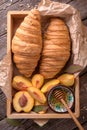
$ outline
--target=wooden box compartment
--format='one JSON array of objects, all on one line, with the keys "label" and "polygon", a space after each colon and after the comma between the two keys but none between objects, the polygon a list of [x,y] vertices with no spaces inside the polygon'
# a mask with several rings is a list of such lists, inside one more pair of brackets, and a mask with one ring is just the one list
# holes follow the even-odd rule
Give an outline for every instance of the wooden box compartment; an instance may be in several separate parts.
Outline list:
[{"label": "wooden box compartment", "polygon": [[[59,118],[71,118],[69,114],[67,113],[60,114],[60,113],[49,112],[44,114],[41,114],[35,113],[32,111],[29,113],[23,113],[25,112],[19,113],[12,111],[12,102],[8,100],[7,101],[7,116],[8,118],[12,118],[16,119],[18,118],[22,119],[23,118],[27,118],[31,119],[32,118],[44,119]],[[21,22],[28,13],[28,11],[10,11],[9,13],[8,11],[7,20],[7,52],[11,51],[11,44],[12,38],[15,32],[15,31]],[[80,112],[79,99],[79,78],[76,78],[75,86],[74,90],[75,88],[75,102],[74,113],[76,117],[79,117]],[[9,88],[9,92],[10,90],[12,94],[12,86],[10,86]],[[14,69],[13,67],[13,71],[14,73]],[[12,82],[10,81],[9,81],[10,83]],[[12,95],[11,98],[12,100]]]}]

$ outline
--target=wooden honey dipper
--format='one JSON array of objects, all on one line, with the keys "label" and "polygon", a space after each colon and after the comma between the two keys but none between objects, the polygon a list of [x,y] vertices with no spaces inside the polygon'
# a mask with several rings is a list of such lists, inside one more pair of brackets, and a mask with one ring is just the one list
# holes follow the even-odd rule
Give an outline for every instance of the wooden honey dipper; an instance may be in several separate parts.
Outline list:
[{"label": "wooden honey dipper", "polygon": [[73,114],[71,110],[68,106],[64,99],[65,95],[63,91],[59,90],[55,90],[53,94],[56,99],[61,101],[67,110],[74,121],[80,130],[84,130],[84,129],[80,123],[77,119],[75,115]]}]

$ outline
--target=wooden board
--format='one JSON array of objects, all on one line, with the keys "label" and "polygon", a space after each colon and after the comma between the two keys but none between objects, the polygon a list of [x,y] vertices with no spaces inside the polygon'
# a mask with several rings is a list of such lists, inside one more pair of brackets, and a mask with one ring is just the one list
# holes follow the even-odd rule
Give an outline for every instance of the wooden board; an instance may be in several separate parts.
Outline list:
[{"label": "wooden board", "polygon": [[[24,18],[28,13],[28,11],[11,11],[8,13],[7,20],[7,28],[8,26],[7,31],[7,52],[11,51],[11,46],[12,38],[17,28],[23,20]],[[12,112],[11,106],[11,102],[9,101],[7,101],[7,116],[10,118],[17,118],[15,119],[20,118],[35,118],[33,119],[38,118],[39,120],[39,118],[41,119],[46,118],[44,119],[59,118],[71,118],[71,117],[68,113],[60,114],[52,112],[43,114],[39,114],[31,112],[32,113],[20,113]],[[75,108],[74,112],[75,110],[74,114],[77,116],[75,117],[78,117],[80,113],[79,102],[79,80],[77,77],[75,85]],[[9,91],[11,91],[11,87],[13,86],[10,86],[9,89]],[[9,82],[11,82],[10,80]],[[14,71],[14,68],[13,69]]]},{"label": "wooden board", "polygon": [[[21,125],[20,127],[18,126],[15,127],[10,124],[9,125],[6,121],[6,99],[4,94],[0,89],[0,129],[3,130],[66,130],[78,130],[78,129],[74,123],[73,123],[72,119],[53,119],[49,120],[47,124],[40,128],[38,125],[33,122],[33,120],[25,120],[21,119]],[[12,2],[9,1],[11,0],[0,0],[0,61],[3,58],[6,53],[7,35],[7,21],[6,23],[7,17],[7,12],[13,10],[29,10],[36,5],[37,5],[40,0],[12,0]],[[80,122],[83,126],[85,130],[87,130],[87,88],[87,68],[82,76],[80,76],[80,100],[81,102],[80,107],[81,107],[80,111],[81,113],[79,119]],[[72,6],[76,7],[74,8],[79,8],[80,13],[81,13],[81,9],[84,13],[85,11],[85,15],[83,12],[84,17],[84,20],[82,16],[81,17],[83,22],[87,27],[87,10],[86,6],[83,6],[84,1],[87,2],[87,0],[78,0],[78,3],[77,5],[77,0],[55,0],[51,0],[53,1],[71,4],[72,1],[73,1],[73,5]],[[6,4],[8,4],[11,3],[10,5],[6,7]],[[29,5],[30,7],[27,6]]]}]

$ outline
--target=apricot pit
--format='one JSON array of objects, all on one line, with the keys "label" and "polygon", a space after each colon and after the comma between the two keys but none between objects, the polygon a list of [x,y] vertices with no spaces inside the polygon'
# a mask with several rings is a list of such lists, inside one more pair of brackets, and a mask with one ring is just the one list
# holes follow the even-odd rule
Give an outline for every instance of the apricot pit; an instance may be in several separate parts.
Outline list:
[{"label": "apricot pit", "polygon": [[16,112],[21,112],[22,111],[26,112],[30,112],[34,105],[34,100],[27,91],[20,91],[16,93],[13,99],[13,106]]}]

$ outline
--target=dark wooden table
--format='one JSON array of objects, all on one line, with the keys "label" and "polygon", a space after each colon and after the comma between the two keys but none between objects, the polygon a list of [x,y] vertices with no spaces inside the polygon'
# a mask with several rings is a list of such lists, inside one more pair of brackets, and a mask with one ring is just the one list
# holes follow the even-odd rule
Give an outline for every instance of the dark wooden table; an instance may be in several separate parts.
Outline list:
[{"label": "dark wooden table", "polygon": [[[27,119],[28,120],[22,119],[24,120],[19,120],[21,123],[21,125],[15,127],[7,122],[6,117],[6,98],[3,92],[0,89],[0,130],[55,130],[76,130],[78,129],[72,120],[73,119],[58,119],[54,120],[54,119],[47,121],[49,122],[42,127],[39,127],[38,125],[33,122],[33,120]],[[32,6],[32,8],[36,6],[37,6],[38,2],[40,2],[40,0],[0,0],[0,61],[6,53],[6,47],[7,41],[6,43],[7,35],[7,29],[6,25],[7,17],[7,12],[10,10],[29,10]],[[79,119],[79,120],[83,126],[85,130],[87,130],[87,67],[84,72],[80,75],[80,93],[81,109],[81,113]],[[53,1],[58,1],[60,2],[69,4],[73,6],[79,10],[81,14],[81,18],[84,24],[87,26],[87,0],[55,0]]]}]

